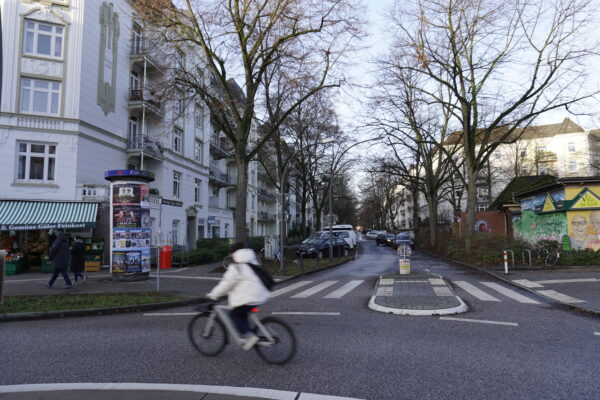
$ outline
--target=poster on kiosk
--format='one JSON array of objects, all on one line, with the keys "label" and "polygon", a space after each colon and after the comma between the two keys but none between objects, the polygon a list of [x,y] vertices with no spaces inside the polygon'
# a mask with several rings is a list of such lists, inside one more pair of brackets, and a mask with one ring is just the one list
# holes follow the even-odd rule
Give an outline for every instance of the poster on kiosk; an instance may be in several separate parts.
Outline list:
[{"label": "poster on kiosk", "polygon": [[136,170],[117,170],[106,172],[105,178],[111,181],[111,208],[110,217],[112,239],[111,244],[111,274],[148,274],[151,269],[151,228],[148,181],[154,180],[152,174],[146,171]]}]

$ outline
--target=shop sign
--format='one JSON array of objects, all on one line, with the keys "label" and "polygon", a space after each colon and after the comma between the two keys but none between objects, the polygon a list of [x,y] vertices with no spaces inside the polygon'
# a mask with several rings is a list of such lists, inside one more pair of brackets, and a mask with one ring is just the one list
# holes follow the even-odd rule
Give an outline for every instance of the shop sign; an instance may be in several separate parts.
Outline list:
[{"label": "shop sign", "polygon": [[571,209],[592,208],[600,208],[600,199],[592,193],[587,190],[584,194],[580,195],[580,198],[572,205]]},{"label": "shop sign", "polygon": [[181,207],[183,206],[183,202],[179,201],[171,200],[162,198],[161,201],[162,204],[167,205]]}]

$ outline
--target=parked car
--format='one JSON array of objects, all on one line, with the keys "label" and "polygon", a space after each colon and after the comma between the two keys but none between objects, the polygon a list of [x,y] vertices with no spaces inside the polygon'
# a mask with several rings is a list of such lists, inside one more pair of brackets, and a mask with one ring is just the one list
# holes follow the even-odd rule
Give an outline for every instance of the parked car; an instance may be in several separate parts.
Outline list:
[{"label": "parked car", "polygon": [[409,232],[401,232],[396,235],[393,243],[393,247],[396,249],[401,246],[405,244],[409,246],[411,248],[410,249],[414,250],[415,248],[413,240],[412,240]]},{"label": "parked car", "polygon": [[[347,240],[352,248],[356,247],[357,241],[357,236],[355,231],[352,225],[346,224],[341,224],[339,225],[334,225],[330,228],[334,233],[337,232],[347,232],[348,236],[350,239],[350,241]],[[325,227],[322,229],[326,232],[330,231],[329,230],[329,227]],[[346,236],[344,236],[344,239],[346,239]]]},{"label": "parked car", "polygon": [[346,242],[352,250],[355,247],[356,243],[353,239],[353,236],[351,231],[333,231],[333,235],[346,241]]},{"label": "parked car", "polygon": [[376,240],[375,238],[377,246],[382,245],[392,246],[394,241],[395,235],[391,233],[382,233],[378,235],[377,234]]},{"label": "parked car", "polygon": [[[306,240],[300,245],[298,246],[296,254],[305,258],[314,257],[329,257],[329,238],[311,238]],[[333,256],[349,255],[350,248],[346,241],[340,238],[334,237],[332,239],[332,244]]]},{"label": "parked car", "polygon": [[365,238],[366,236],[366,240],[367,239],[373,240],[382,232],[374,230],[370,230],[370,231],[366,233]]}]

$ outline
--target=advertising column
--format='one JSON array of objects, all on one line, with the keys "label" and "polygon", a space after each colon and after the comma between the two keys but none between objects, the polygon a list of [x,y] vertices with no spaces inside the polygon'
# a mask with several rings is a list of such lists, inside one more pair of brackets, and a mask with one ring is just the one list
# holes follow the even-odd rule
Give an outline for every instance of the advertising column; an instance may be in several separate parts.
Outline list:
[{"label": "advertising column", "polygon": [[111,240],[110,265],[113,278],[120,280],[131,280],[148,279],[151,267],[151,227],[149,197],[149,187],[148,183],[154,180],[154,176],[151,172],[140,170],[113,170],[105,172],[105,179],[111,181],[111,205],[110,210]]}]

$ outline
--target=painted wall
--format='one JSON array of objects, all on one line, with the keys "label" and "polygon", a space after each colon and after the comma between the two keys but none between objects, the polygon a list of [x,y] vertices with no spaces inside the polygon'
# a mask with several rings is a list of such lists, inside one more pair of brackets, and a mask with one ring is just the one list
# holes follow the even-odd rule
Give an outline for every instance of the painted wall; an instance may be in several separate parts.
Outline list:
[{"label": "painted wall", "polygon": [[566,214],[563,212],[544,214],[537,214],[531,210],[524,210],[520,217],[516,217],[513,221],[513,228],[515,237],[534,244],[541,240],[548,240],[561,241],[564,235],[567,235],[567,221]]}]

